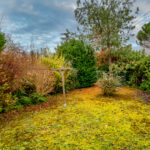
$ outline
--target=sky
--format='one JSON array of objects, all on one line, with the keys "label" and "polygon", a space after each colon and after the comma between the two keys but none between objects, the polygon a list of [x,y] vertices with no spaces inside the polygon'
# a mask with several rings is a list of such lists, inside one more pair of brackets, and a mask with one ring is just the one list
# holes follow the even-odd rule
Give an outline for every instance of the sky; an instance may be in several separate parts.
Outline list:
[{"label": "sky", "polygon": [[[32,41],[34,47],[38,49],[42,47],[49,47],[53,51],[56,46],[61,43],[61,33],[64,33],[67,28],[71,31],[74,31],[77,25],[74,15],[74,11],[76,7],[76,0],[0,0],[0,19],[2,20],[0,26],[2,31],[7,34],[11,35],[11,37],[16,43],[20,43],[25,49],[29,49]],[[139,6],[140,10],[138,17],[134,21],[136,27],[133,32],[136,34],[140,30],[142,25],[150,21],[150,0],[137,0],[134,6]],[[132,37],[128,43],[132,44],[133,48],[137,49],[141,48],[136,44],[136,38]]]}]

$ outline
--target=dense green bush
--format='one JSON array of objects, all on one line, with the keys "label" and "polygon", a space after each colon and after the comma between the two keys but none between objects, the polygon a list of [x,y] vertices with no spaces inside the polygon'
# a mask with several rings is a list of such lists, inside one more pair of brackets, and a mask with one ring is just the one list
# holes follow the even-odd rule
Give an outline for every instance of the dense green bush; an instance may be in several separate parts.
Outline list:
[{"label": "dense green bush", "polygon": [[114,94],[116,90],[117,87],[121,86],[120,82],[120,78],[117,76],[112,75],[114,74],[109,74],[103,73],[103,75],[100,80],[99,83],[100,88],[103,90],[103,94],[106,96],[110,96]]},{"label": "dense green bush", "polygon": [[96,75],[96,60],[94,50],[90,45],[84,45],[86,44],[82,41],[77,40],[73,39],[68,42],[66,42],[62,43],[62,45],[58,47],[56,52],[59,56],[63,55],[64,56],[66,60],[71,61],[72,65],[72,67],[76,69],[77,71],[77,78],[79,82],[79,83],[77,87],[79,88],[92,86],[95,82],[97,78]]},{"label": "dense green bush", "polygon": [[18,106],[19,105],[20,107],[20,105],[24,106],[28,106],[32,104],[38,104],[42,102],[44,102],[48,99],[46,97],[37,93],[33,93],[28,96],[26,94],[22,93],[24,95],[21,96],[20,94],[18,100],[16,104]]},{"label": "dense green bush", "polygon": [[141,59],[138,61],[128,69],[128,73],[130,74],[129,83],[131,85],[137,86],[143,90],[150,92],[150,56],[146,57],[145,57]]},{"label": "dense green bush", "polygon": [[32,104],[38,104],[42,102],[44,102],[48,99],[46,97],[37,93],[32,93],[30,96]]},{"label": "dense green bush", "polygon": [[31,102],[31,98],[30,97],[26,97],[25,96],[21,97],[17,102],[17,105],[21,105],[20,104],[24,106],[28,106],[32,104]]}]

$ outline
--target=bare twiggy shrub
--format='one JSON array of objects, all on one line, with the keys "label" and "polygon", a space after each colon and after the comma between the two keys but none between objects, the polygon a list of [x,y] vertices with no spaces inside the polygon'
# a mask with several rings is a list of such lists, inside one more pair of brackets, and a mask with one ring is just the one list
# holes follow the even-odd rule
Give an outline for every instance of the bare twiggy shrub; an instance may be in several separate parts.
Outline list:
[{"label": "bare twiggy shrub", "polygon": [[6,83],[8,84],[9,88],[9,92],[11,92],[15,90],[20,87],[21,81],[24,74],[24,69],[23,69],[26,64],[25,62],[28,62],[26,57],[24,56],[26,55],[21,52],[20,52],[13,50],[15,51],[5,51],[0,54],[0,85],[2,85]]},{"label": "bare twiggy shrub", "polygon": [[29,69],[26,73],[25,77],[24,78],[24,82],[29,85],[32,86],[34,86],[36,90],[36,92],[40,94],[45,95],[49,93],[53,92],[55,83],[56,81],[54,73],[52,70],[48,70],[48,68],[38,65],[34,66],[32,67],[34,68]]}]

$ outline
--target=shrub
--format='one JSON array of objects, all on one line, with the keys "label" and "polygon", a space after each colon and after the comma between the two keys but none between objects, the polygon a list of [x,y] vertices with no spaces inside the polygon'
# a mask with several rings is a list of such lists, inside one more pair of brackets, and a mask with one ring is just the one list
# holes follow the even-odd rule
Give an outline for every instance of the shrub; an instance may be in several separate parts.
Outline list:
[{"label": "shrub", "polygon": [[116,88],[120,86],[120,78],[118,77],[112,76],[114,75],[110,74],[103,73],[103,75],[99,82],[101,83],[99,84],[102,89],[105,96],[109,96],[113,95],[116,90]]},{"label": "shrub", "polygon": [[37,93],[32,93],[30,96],[32,104],[37,104],[43,102],[44,102],[48,99],[46,97]]},{"label": "shrub", "polygon": [[[131,46],[129,45],[124,47],[123,47],[116,51],[114,49],[112,52],[112,70],[113,74],[115,74],[119,76],[123,79],[122,82],[123,84],[127,84],[128,81],[130,81],[130,77],[132,73],[132,70],[130,73],[130,68],[134,66],[134,64],[138,61],[143,57],[145,56],[144,51],[138,51],[132,50]],[[108,72],[108,62],[106,58],[109,57],[102,52],[98,54],[98,68],[99,72]],[[104,62],[103,59],[101,58],[106,57]]]},{"label": "shrub", "polygon": [[[56,56],[43,57],[42,56],[40,60],[41,62],[41,63],[49,67],[49,68],[56,69],[60,69],[62,66],[66,68],[70,68],[72,67],[70,62],[66,62],[65,58],[61,56],[55,55]],[[78,83],[77,80],[77,75],[75,70],[73,71],[69,71],[65,73],[65,86],[67,91],[75,88]],[[62,92],[62,77],[59,72],[55,71],[54,72],[56,80],[54,87],[54,91],[57,93]]]},{"label": "shrub", "polygon": [[8,111],[8,110],[13,108],[16,102],[16,99],[14,95],[13,97],[13,92],[21,87],[21,82],[24,72],[24,71],[22,68],[24,65],[25,58],[22,52],[17,51],[13,50],[15,51],[4,51],[0,53],[0,105],[2,112],[4,112]]},{"label": "shrub", "polygon": [[20,105],[27,106],[28,106],[32,104],[31,99],[30,97],[23,97],[19,99],[17,103],[17,105],[22,104]]},{"label": "shrub", "polygon": [[[27,90],[31,90],[31,92],[29,93],[36,92],[42,95],[47,95],[49,93],[53,92],[56,79],[55,81],[55,79],[54,72],[50,70],[46,70],[49,68],[39,65],[37,65],[33,68],[35,69],[31,69],[26,72],[26,74],[23,79],[24,88]],[[35,92],[34,90],[35,88]]]},{"label": "shrub", "polygon": [[21,104],[23,106],[28,106],[32,104],[38,104],[42,102],[44,102],[48,99],[46,97],[37,93],[32,93],[31,95],[27,96],[23,96],[18,100],[16,104],[18,109],[18,105],[20,108]]},{"label": "shrub", "polygon": [[134,85],[137,86],[143,90],[150,92],[150,56],[146,57],[145,57],[136,62],[135,64],[129,67],[128,72],[130,73],[130,77],[129,81],[130,85]]},{"label": "shrub", "polygon": [[16,104],[17,98],[15,95],[14,97],[10,91],[9,93],[9,87],[7,83],[6,83],[0,86],[0,114],[2,112],[6,112],[11,109],[13,109],[14,105]]},{"label": "shrub", "polygon": [[6,90],[9,90],[11,92],[16,90],[16,89],[20,88],[21,82],[21,80],[24,74],[24,68],[23,70],[24,65],[24,61],[25,61],[24,57],[21,52],[13,51],[5,51],[0,54],[0,85],[2,85],[6,83],[8,84],[9,89]]},{"label": "shrub", "polygon": [[56,53],[61,56],[62,55],[64,56],[66,60],[70,61],[72,63],[72,67],[76,69],[77,71],[77,77],[79,84],[76,86],[79,88],[92,86],[96,81],[97,80],[96,67],[96,59],[95,55],[94,50],[90,45],[86,45],[83,41],[80,41],[78,40],[73,39],[68,42],[63,43],[62,45],[58,47]]},{"label": "shrub", "polygon": [[12,93],[4,93],[6,94],[2,94],[2,96],[0,98],[1,98],[0,103],[0,113],[9,112],[7,111],[11,110],[15,108],[15,105],[18,99],[17,98],[17,97],[12,95]]}]

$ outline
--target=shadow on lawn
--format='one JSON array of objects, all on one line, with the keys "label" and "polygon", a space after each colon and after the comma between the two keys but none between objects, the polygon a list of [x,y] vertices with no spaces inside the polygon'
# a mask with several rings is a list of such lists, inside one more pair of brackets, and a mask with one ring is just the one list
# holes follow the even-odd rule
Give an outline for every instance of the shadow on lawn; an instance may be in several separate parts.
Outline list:
[{"label": "shadow on lawn", "polygon": [[123,100],[126,101],[127,101],[135,100],[140,99],[134,95],[126,95],[118,93],[113,94],[115,95],[108,96],[104,96],[101,92],[99,95],[98,93],[95,97],[95,99],[100,101],[107,102],[111,102]]},{"label": "shadow on lawn", "polygon": [[15,118],[22,115],[23,114],[28,114],[34,112],[38,112],[44,109],[53,109],[57,108],[57,107],[61,102],[61,95],[57,95],[59,96],[49,96],[47,101],[36,105],[32,105],[24,107],[20,109],[17,109],[9,111],[10,112],[0,114],[0,125],[1,123],[2,122],[7,122],[14,119]]}]

